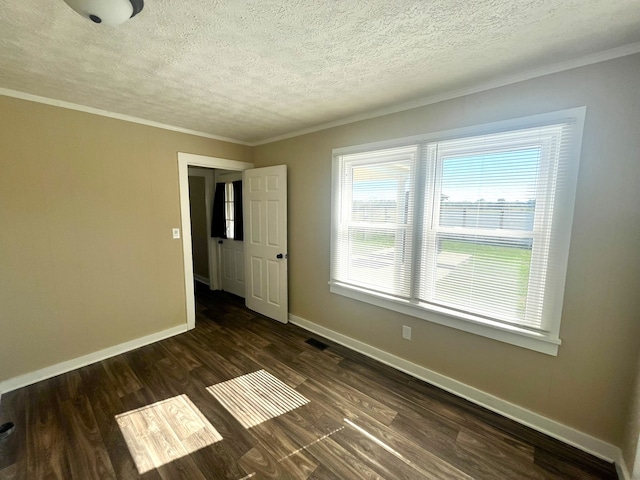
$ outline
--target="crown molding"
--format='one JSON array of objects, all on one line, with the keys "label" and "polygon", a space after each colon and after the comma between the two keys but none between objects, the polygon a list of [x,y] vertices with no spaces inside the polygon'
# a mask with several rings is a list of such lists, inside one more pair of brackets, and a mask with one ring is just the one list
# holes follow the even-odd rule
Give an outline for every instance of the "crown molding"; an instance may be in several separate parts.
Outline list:
[{"label": "crown molding", "polygon": [[473,86],[424,97],[408,102],[379,109],[333,121],[262,140],[250,142],[193,130],[77,104],[0,87],[0,95],[59,107],[116,119],[176,132],[254,147],[335,127],[417,108],[505,86],[543,76],[635,54],[640,52],[640,42],[637,42],[573,59],[548,65]]},{"label": "crown molding", "polygon": [[147,126],[211,139],[243,145],[250,145],[248,142],[198,131],[175,126],[109,111],[64,101],[22,92],[4,88],[0,88],[0,95],[24,100],[49,105],[115,119]]},{"label": "crown molding", "polygon": [[330,122],[263,140],[251,143],[250,146],[258,146],[303,135],[317,132],[322,130],[417,108],[493,89],[552,74],[639,53],[640,53],[640,42],[619,47],[569,60],[552,64],[496,79],[485,83],[421,98],[408,102],[379,109]]}]

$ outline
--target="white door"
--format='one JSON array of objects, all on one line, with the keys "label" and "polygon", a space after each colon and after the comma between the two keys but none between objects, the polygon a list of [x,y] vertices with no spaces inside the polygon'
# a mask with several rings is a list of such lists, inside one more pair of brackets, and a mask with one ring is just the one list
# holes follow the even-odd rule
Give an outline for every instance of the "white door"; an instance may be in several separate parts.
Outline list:
[{"label": "white door", "polygon": [[222,290],[232,293],[241,297],[245,297],[245,289],[244,252],[243,242],[230,239],[220,239],[219,242],[221,254],[221,263],[222,267],[221,276],[221,282]]},{"label": "white door", "polygon": [[247,308],[284,323],[288,322],[287,241],[287,178],[286,165],[244,170],[243,175],[244,239],[245,253],[245,300]]}]

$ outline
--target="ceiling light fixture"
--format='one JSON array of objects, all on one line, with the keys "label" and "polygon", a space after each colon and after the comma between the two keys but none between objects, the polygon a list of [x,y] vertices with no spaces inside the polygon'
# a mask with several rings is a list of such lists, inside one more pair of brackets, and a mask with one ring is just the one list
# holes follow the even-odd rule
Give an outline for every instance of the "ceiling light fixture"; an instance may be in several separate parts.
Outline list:
[{"label": "ceiling light fixture", "polygon": [[96,23],[114,26],[122,24],[140,12],[143,8],[144,4],[144,0],[64,0],[71,8],[81,15]]}]

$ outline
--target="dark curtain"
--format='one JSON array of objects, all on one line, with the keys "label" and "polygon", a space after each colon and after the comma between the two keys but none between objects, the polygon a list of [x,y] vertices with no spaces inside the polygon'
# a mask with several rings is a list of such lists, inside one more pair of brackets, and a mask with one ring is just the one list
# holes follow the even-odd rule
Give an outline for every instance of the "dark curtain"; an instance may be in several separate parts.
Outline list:
[{"label": "dark curtain", "polygon": [[233,181],[234,203],[234,239],[239,241],[243,241],[243,213],[242,190],[242,181]]},{"label": "dark curtain", "polygon": [[226,238],[225,200],[225,183],[216,183],[212,213],[211,230],[211,237]]}]

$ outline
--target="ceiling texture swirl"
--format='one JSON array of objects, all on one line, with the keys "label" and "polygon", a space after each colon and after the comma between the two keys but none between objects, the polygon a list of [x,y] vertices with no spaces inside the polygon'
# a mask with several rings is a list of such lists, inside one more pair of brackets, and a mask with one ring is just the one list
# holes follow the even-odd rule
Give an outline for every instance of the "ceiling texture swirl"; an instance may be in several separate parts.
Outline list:
[{"label": "ceiling texture swirl", "polygon": [[636,47],[640,40],[640,0],[453,0],[407,1],[229,0],[211,1],[146,0],[143,12],[118,27],[96,25],[76,14],[61,0],[0,0],[0,88],[85,106],[248,143],[255,143],[420,99],[463,89],[621,47]]}]

